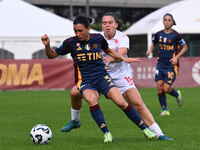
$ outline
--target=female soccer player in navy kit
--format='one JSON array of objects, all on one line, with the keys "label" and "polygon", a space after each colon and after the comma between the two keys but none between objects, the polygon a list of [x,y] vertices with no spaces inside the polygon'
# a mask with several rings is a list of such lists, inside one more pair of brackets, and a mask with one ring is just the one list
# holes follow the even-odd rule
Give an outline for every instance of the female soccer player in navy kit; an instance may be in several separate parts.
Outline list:
[{"label": "female soccer player in navy kit", "polygon": [[[177,76],[179,67],[179,63],[178,61],[181,56],[187,51],[187,46],[184,40],[178,32],[173,29],[172,28],[173,25],[176,25],[175,20],[174,20],[172,15],[170,14],[165,14],[163,18],[163,22],[165,29],[158,32],[157,32],[153,38],[153,42],[146,54],[147,54],[147,56],[151,54],[156,44],[159,43],[159,56],[156,68],[155,75],[155,81],[157,82],[158,98],[161,106],[163,110],[162,110],[160,115],[170,115],[170,113],[167,107],[166,97],[165,93],[167,93],[175,97],[176,97],[179,106],[183,106],[183,100],[181,96],[181,92],[180,91],[176,91],[175,89],[171,87],[175,80]],[[178,53],[179,48],[180,45],[182,48],[179,54],[179,51]]]},{"label": "female soccer player in navy kit", "polygon": [[[107,54],[117,59],[127,62],[127,63],[132,62],[140,62],[140,59],[136,58],[129,58],[123,57],[116,53],[108,47],[108,43],[101,34],[89,34],[90,28],[90,24],[89,19],[85,17],[80,16],[75,19],[73,23],[74,25],[74,29],[76,36],[71,38],[66,39],[60,46],[60,47],[55,49],[55,50],[50,47],[50,41],[47,35],[42,36],[41,39],[45,47],[46,53],[49,58],[54,58],[60,55],[64,55],[70,53],[74,60],[75,64],[76,77],[77,81],[76,86],[80,91],[83,97],[89,105],[91,115],[97,124],[104,134],[104,142],[109,143],[113,141],[113,137],[109,131],[102,112],[98,103],[100,93],[104,95],[113,101],[116,105],[122,109],[129,119],[135,123],[136,120],[142,120],[137,118],[138,116],[134,115],[137,113],[133,107],[124,100],[120,92],[113,81],[110,76],[106,71],[105,64],[102,59],[101,54],[101,49]],[[142,121],[138,123],[142,129],[148,129]],[[149,131],[151,135],[151,131],[149,130]]]},{"label": "female soccer player in navy kit", "polygon": [[[158,124],[155,121],[151,113],[148,109],[143,102],[141,97],[131,77],[131,69],[129,64],[125,62],[121,61],[117,61],[103,52],[102,51],[103,58],[106,63],[109,63],[107,67],[109,73],[111,77],[119,89],[125,100],[130,104],[132,104],[139,114],[144,121],[144,122],[156,135],[159,140],[172,140],[172,139],[164,135]],[[110,48],[115,51],[121,55],[125,57],[127,57],[127,53],[129,48],[129,38],[123,33],[119,31],[121,28],[123,24],[122,20],[117,18],[117,16],[113,13],[106,13],[102,18],[102,28],[103,30],[102,35],[104,36],[108,43]],[[80,127],[81,123],[80,122],[80,117],[81,101],[82,97],[80,93],[75,86],[71,91],[71,102],[72,106],[71,111],[71,121],[65,126],[60,130],[63,132],[68,132],[75,128],[76,128]],[[148,135],[145,135],[147,137],[148,139]],[[145,134],[145,131],[143,131],[144,133]]]}]

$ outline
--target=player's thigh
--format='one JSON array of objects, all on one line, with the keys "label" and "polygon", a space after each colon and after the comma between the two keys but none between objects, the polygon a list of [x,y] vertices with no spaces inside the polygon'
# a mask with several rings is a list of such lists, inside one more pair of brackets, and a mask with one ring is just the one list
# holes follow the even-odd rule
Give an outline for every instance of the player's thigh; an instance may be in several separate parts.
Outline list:
[{"label": "player's thigh", "polygon": [[158,94],[164,93],[163,92],[164,80],[158,80],[157,83],[157,88]]},{"label": "player's thigh", "polygon": [[97,104],[98,104],[99,97],[99,93],[97,91],[90,89],[85,89],[82,93],[83,97],[89,105],[89,106],[93,106]]},{"label": "player's thigh", "polygon": [[136,88],[134,83],[131,77],[127,76],[128,77],[123,77],[119,79],[113,79],[114,83],[116,84],[118,89],[120,90],[121,94],[125,93],[126,91],[132,88]]},{"label": "player's thigh", "polygon": [[167,93],[171,93],[172,89],[172,88],[170,84],[164,83],[163,90]]},{"label": "player's thigh", "polygon": [[100,93],[107,97],[107,95],[110,89],[114,87],[116,87],[116,86],[111,77],[109,76],[111,75],[107,75],[103,77],[99,79],[99,80],[96,84],[96,88],[98,89],[99,93]]},{"label": "player's thigh", "polygon": [[123,96],[128,103],[133,105],[134,106],[142,106],[144,104],[141,98],[141,96],[137,89],[138,88],[131,88],[127,90],[123,93]]},{"label": "player's thigh", "polygon": [[122,109],[125,109],[128,105],[128,104],[124,99],[119,90],[117,87],[113,87],[108,91],[107,96],[109,99],[110,99],[117,105]]}]

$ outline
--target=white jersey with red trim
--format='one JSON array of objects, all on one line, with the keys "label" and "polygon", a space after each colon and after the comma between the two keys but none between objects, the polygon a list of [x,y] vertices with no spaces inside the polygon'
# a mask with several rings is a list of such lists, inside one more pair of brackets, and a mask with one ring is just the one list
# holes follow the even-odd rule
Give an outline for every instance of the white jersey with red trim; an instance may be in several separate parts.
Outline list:
[{"label": "white jersey with red trim", "polygon": [[[123,61],[122,62],[112,63],[110,63],[107,67],[107,69],[110,75],[113,79],[117,79],[127,77],[127,76],[131,77],[131,73],[130,66],[129,64]],[[109,48],[117,52],[118,52],[119,48],[123,47],[127,48],[128,51],[129,47],[129,39],[127,35],[117,30],[116,29],[116,33],[114,37],[110,40],[106,39],[106,38],[103,33],[103,32],[101,33],[107,41],[108,45],[109,43]],[[103,56],[107,57],[111,57],[110,56],[106,54],[103,51]]]}]

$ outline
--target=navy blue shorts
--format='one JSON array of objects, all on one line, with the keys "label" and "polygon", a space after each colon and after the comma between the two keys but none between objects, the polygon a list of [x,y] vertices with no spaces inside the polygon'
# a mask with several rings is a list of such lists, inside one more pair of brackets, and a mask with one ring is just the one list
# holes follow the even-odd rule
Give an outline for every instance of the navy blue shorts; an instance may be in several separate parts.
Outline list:
[{"label": "navy blue shorts", "polygon": [[89,89],[91,89],[97,91],[99,93],[104,95],[105,96],[106,96],[108,92],[112,87],[116,87],[116,86],[112,79],[111,79],[110,75],[106,75],[106,76],[96,79],[98,80],[89,81],[91,82],[86,81],[82,81],[81,85],[80,85],[79,89],[81,93],[82,94],[84,90]]},{"label": "navy blue shorts", "polygon": [[156,68],[155,75],[155,81],[162,80],[166,83],[170,85],[172,85],[174,82],[178,74],[178,68],[174,67],[169,68],[165,69],[167,68]]}]

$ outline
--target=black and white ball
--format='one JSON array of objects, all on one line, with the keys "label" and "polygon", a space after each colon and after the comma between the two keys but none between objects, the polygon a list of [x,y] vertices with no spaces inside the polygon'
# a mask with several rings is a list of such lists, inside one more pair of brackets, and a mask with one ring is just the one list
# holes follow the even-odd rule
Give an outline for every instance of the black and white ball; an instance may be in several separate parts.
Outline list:
[{"label": "black and white ball", "polygon": [[52,133],[51,129],[47,126],[43,124],[38,124],[36,125],[32,128],[30,133],[31,139],[35,144],[45,144],[49,143],[52,137]]}]

